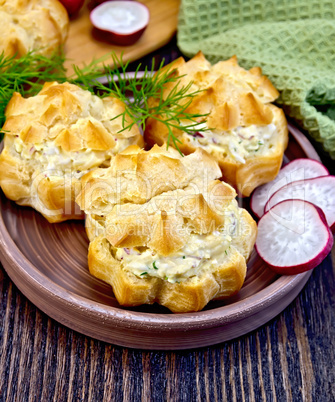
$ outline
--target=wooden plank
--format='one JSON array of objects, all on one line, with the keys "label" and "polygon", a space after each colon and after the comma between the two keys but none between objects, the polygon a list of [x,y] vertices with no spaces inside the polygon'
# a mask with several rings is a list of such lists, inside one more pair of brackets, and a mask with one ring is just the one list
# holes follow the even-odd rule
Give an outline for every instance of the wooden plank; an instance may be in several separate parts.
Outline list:
[{"label": "wooden plank", "polygon": [[[144,4],[149,8],[150,18],[149,24],[143,35],[134,45],[128,46],[117,46],[111,43],[103,42],[94,38],[92,25],[89,18],[90,13],[87,1],[78,15],[78,16],[70,21],[70,25],[69,36],[65,46],[65,51],[67,59],[65,66],[71,74],[73,64],[81,66],[88,63],[93,59],[96,59],[113,52],[120,58],[121,54],[124,61],[134,61],[152,52],[166,44],[170,41],[176,32],[180,0],[141,0],[140,2]],[[110,56],[107,61],[112,63],[112,59]]]},{"label": "wooden plank", "polygon": [[306,286],[294,302],[267,324],[240,338],[210,347],[173,352],[136,350],[118,347],[87,337],[59,324],[34,307],[16,288],[5,273],[0,285],[0,401],[78,401],[123,401],[226,401],[326,401],[335,400],[335,372],[333,362],[335,358],[334,296],[335,288],[333,265],[329,255],[314,271]]}]

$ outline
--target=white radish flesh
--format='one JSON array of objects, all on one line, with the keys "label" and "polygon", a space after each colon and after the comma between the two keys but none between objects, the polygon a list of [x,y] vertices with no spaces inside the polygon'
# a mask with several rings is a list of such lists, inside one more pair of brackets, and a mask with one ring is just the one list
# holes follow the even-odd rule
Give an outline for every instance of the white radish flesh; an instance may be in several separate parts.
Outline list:
[{"label": "white radish flesh", "polygon": [[310,159],[301,158],[292,161],[282,168],[274,180],[259,187],[253,192],[251,199],[250,206],[255,215],[259,218],[264,214],[264,208],[266,203],[273,194],[282,187],[294,181],[302,180],[312,178],[329,175],[328,171],[320,162]]},{"label": "white radish flesh", "polygon": [[266,212],[281,201],[289,199],[298,199],[308,201],[322,209],[326,217],[329,226],[333,231],[335,228],[335,176],[329,175],[305,180],[295,181],[281,188],[271,196],[267,203],[266,203],[264,211]]},{"label": "white radish flesh", "polygon": [[300,273],[313,268],[320,264],[330,251],[333,244],[333,236],[328,226],[324,215],[321,209],[308,202],[300,200],[287,200],[279,203],[266,213],[260,220],[258,224],[258,233],[255,246],[258,253],[263,260],[276,272],[280,274],[290,275]]},{"label": "white radish flesh", "polygon": [[138,2],[122,0],[124,1],[107,1],[94,8],[90,15],[90,19],[92,24],[96,29],[102,35],[103,39],[121,45],[130,45],[136,42],[141,36],[148,25],[150,16],[148,8],[143,4]]}]

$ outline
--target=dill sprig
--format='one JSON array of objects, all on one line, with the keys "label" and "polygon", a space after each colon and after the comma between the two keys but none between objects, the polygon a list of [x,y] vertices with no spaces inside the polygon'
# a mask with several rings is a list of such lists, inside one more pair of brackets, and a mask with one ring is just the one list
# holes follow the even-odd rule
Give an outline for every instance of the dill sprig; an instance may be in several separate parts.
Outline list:
[{"label": "dill sprig", "polygon": [[63,68],[64,58],[62,54],[55,54],[50,58],[31,52],[21,58],[9,57],[5,57],[4,53],[0,54],[0,123],[2,127],[5,120],[4,110],[7,104],[11,98],[14,92],[18,92],[27,96],[29,96],[37,91],[41,88],[41,83],[44,82],[53,76],[65,78],[65,72]]},{"label": "dill sprig", "polygon": [[[81,67],[73,65],[73,73],[69,76],[64,66],[66,59],[64,53],[59,51],[48,57],[41,55],[36,51],[32,51],[20,58],[0,56],[0,122],[1,128],[5,121],[5,109],[14,92],[18,92],[25,97],[37,94],[45,82],[57,81],[61,83],[67,81],[95,93],[101,97],[111,96],[116,97],[125,103],[125,111],[115,118],[122,116],[123,130],[130,130],[135,123],[144,131],[148,118],[153,118],[165,125],[168,131],[167,148],[172,141],[175,148],[182,154],[178,146],[181,141],[175,135],[173,130],[178,129],[192,135],[197,129],[199,118],[203,119],[207,115],[188,113],[187,109],[200,90],[191,91],[192,82],[184,86],[180,82],[182,76],[176,76],[173,65],[164,68],[164,59],[156,71],[152,68],[145,67],[142,72],[140,63],[131,75],[128,71],[129,62],[124,63],[122,57],[118,58],[114,53],[93,60],[88,64]],[[163,96],[164,87],[172,85],[172,90]],[[113,61],[113,66],[105,64],[111,56]]]},{"label": "dill sprig", "polygon": [[[107,84],[101,82],[97,82],[96,89],[103,94],[102,96],[115,96],[122,100],[126,105],[125,111],[114,118],[123,117],[123,130],[130,130],[134,124],[139,125],[144,132],[147,120],[152,118],[165,125],[168,131],[167,148],[172,140],[175,148],[182,154],[178,146],[181,141],[174,134],[173,129],[181,130],[189,134],[194,133],[199,125],[199,118],[204,119],[207,115],[186,112],[193,100],[201,91],[199,90],[191,91],[192,81],[185,86],[180,84],[181,76],[175,75],[173,64],[167,68],[163,69],[164,63],[164,59],[160,64],[157,72],[146,67],[142,71],[140,63],[130,77],[127,71],[128,64],[113,56],[114,60],[114,64],[119,65],[119,69],[113,69],[107,66],[105,68]],[[173,84],[172,89],[163,98],[163,92],[166,86],[170,85]]]},{"label": "dill sprig", "polygon": [[[66,74],[64,63],[66,59],[63,51],[57,51],[48,57],[40,54],[36,51],[32,51],[19,58],[14,57],[6,57],[3,52],[0,55],[0,122],[1,128],[5,121],[5,109],[14,92],[19,92],[22,96],[27,97],[37,94],[41,89],[44,83],[53,81],[64,82],[69,80]],[[93,62],[87,67],[83,67],[80,73],[80,78],[75,72],[71,78],[73,82],[79,82],[82,77],[85,77],[85,82],[92,81],[101,75],[101,66],[99,66],[100,60],[97,63]]]}]

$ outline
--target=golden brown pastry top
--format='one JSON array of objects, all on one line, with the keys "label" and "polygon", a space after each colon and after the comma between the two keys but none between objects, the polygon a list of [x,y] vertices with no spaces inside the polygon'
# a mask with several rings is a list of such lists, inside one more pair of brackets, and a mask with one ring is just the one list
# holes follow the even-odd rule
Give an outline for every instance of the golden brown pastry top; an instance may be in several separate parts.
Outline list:
[{"label": "golden brown pastry top", "polygon": [[106,169],[96,169],[83,176],[81,180],[83,191],[77,199],[78,204],[88,213],[104,214],[117,204],[142,204],[147,202],[152,198],[160,194],[194,185],[202,192],[204,171],[207,175],[207,180],[213,180],[220,176],[220,170],[216,162],[205,152],[200,150],[187,157],[182,157],[175,149],[155,146],[150,151],[146,151],[135,145],[129,147],[117,155],[111,160],[110,167]]},{"label": "golden brown pastry top", "polygon": [[[266,76],[262,75],[262,71],[260,67],[255,67],[249,70],[240,67],[236,56],[224,61],[221,61],[213,65],[205,58],[202,52],[198,52],[194,57],[187,62],[181,57],[163,68],[159,74],[169,71],[176,77],[180,77],[177,82],[180,87],[189,85],[192,82],[188,92],[201,91],[195,100],[187,110],[192,113],[210,113],[212,109],[219,105],[227,102],[231,105],[238,106],[233,103],[239,100],[240,96],[253,99],[255,98],[263,103],[269,103],[274,101],[279,95],[277,90]],[[177,83],[171,81],[164,88],[163,99],[167,96]],[[244,102],[248,102],[248,100],[242,100],[241,106],[244,106]],[[243,125],[243,120],[238,123]],[[254,120],[256,124],[259,121]],[[257,102],[257,106],[261,107]]]},{"label": "golden brown pastry top", "polygon": [[[162,231],[163,238],[156,238],[155,232],[150,230],[146,236],[139,236],[130,233],[136,224],[152,227],[156,225],[167,225],[173,230],[174,226],[184,225],[184,218],[189,223],[196,226],[199,233],[213,228],[205,227],[207,223],[218,225],[222,222],[222,218],[211,204],[211,200],[203,197],[210,190],[218,198],[222,196],[231,199],[235,198],[236,193],[230,186],[215,180],[220,174],[220,170],[216,162],[205,152],[200,150],[186,157],[181,157],[179,153],[172,148],[154,146],[149,152],[145,151],[136,146],[132,146],[114,157],[108,169],[97,169],[84,176],[81,181],[82,190],[77,199],[80,208],[90,215],[107,217],[106,224],[116,230],[113,236],[108,235],[113,246],[121,247],[154,245],[164,254],[175,251],[186,239],[181,231],[179,237],[178,230],[171,239],[170,233]],[[87,226],[90,239],[97,235],[96,228]],[[146,204],[143,208],[138,206]],[[196,207],[193,212],[192,206]]]},{"label": "golden brown pastry top", "polygon": [[[120,149],[120,141],[139,137],[140,133],[138,128],[135,124],[129,129],[123,131],[122,116],[114,118],[124,112],[125,106],[123,102],[116,98],[108,97],[102,99],[86,90],[67,82],[60,84],[56,82],[46,83],[37,95],[29,98],[24,98],[18,93],[14,93],[6,109],[6,119],[3,129],[8,135],[17,136],[24,147],[28,144],[45,144],[48,140],[52,146],[57,146],[63,152],[76,152],[90,149],[94,151],[109,151],[114,154]],[[125,124],[131,121],[126,119]]]},{"label": "golden brown pastry top", "polygon": [[45,83],[38,95],[24,99],[19,93],[15,93],[6,108],[6,119],[3,129],[5,133],[4,148],[0,156],[0,184],[7,197],[23,205],[29,205],[41,212],[52,222],[68,219],[61,209],[65,208],[64,203],[70,202],[74,206],[74,189],[80,177],[92,169],[101,166],[108,166],[112,157],[120,151],[132,144],[143,145],[143,139],[137,126],[122,131],[123,127],[122,117],[118,115],[125,110],[125,106],[119,99],[108,97],[102,99],[73,84]]},{"label": "golden brown pastry top", "polygon": [[0,0],[0,33],[1,39],[0,52],[4,52],[5,56],[12,56],[16,55],[20,57],[32,50],[38,50],[40,54],[49,55],[59,48],[66,41],[69,27],[69,18],[67,12],[61,3],[57,0]]}]

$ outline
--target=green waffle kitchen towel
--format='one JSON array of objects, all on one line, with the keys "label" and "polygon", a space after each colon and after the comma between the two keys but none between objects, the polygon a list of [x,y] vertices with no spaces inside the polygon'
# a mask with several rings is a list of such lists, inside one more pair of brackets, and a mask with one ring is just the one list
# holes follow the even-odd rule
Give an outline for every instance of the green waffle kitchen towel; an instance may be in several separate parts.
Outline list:
[{"label": "green waffle kitchen towel", "polygon": [[262,66],[263,73],[268,76],[280,93],[277,103],[281,105],[287,115],[291,118],[315,140],[321,143],[326,152],[335,160],[335,0],[329,0],[263,0],[182,0],[177,33],[178,47],[185,56],[191,57],[200,50],[213,63],[236,55],[241,66],[248,69],[254,66]]}]

